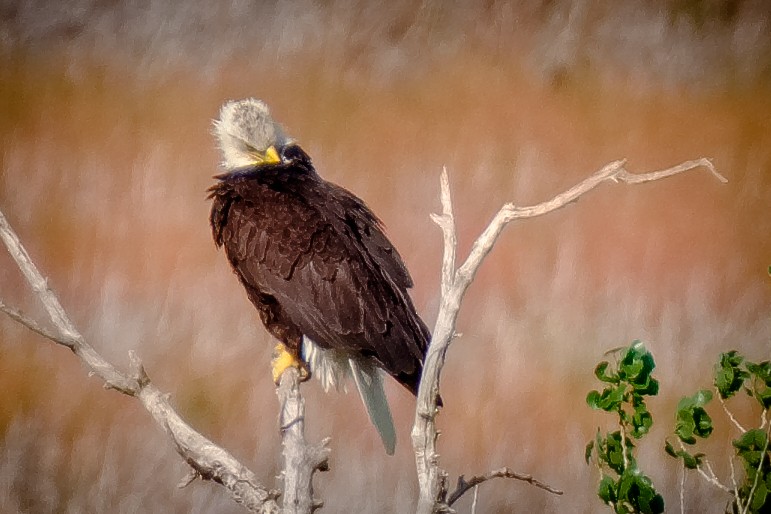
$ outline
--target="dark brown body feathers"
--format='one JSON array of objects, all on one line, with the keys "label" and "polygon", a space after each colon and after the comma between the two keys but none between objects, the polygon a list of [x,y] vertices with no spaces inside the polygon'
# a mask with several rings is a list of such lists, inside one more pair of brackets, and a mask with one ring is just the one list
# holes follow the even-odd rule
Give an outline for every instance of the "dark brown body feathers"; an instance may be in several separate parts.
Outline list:
[{"label": "dark brown body feathers", "polygon": [[208,190],[213,201],[210,220],[216,245],[223,247],[231,264],[270,333],[299,354],[303,334],[323,348],[335,348],[374,358],[380,366],[416,395],[430,332],[417,314],[407,291],[412,285],[412,280],[400,256],[383,232],[381,223],[362,201],[348,191],[319,177],[306,154],[294,146],[296,157],[288,164],[271,164],[241,169],[216,177],[219,181]]}]

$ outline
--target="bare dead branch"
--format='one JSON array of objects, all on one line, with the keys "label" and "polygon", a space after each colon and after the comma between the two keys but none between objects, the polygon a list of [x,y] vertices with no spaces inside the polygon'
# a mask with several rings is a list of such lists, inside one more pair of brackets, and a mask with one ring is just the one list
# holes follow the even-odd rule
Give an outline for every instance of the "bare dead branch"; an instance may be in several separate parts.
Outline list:
[{"label": "bare dead branch", "polygon": [[20,311],[10,307],[0,301],[0,310],[9,316],[9,317],[30,330],[56,343],[72,349],[74,342],[62,338],[58,335],[40,325],[34,320],[28,317]]},{"label": "bare dead branch", "polygon": [[446,504],[450,507],[469,490],[479,485],[488,480],[496,478],[509,478],[527,482],[535,486],[557,495],[563,495],[562,491],[554,488],[534,478],[530,475],[513,472],[507,467],[506,467],[480,475],[473,476],[468,480],[461,474],[458,478],[456,488],[453,492],[449,494]]},{"label": "bare dead branch", "polygon": [[441,194],[440,198],[443,207],[443,211],[441,215],[435,214],[431,214],[431,219],[441,228],[445,242],[444,246],[446,253],[442,263],[442,269],[441,292],[443,296],[447,295],[453,280],[453,276],[455,269],[456,247],[457,247],[456,236],[449,180],[446,168],[445,166],[440,177]]},{"label": "bare dead branch", "polygon": [[441,175],[441,190],[442,214],[431,217],[442,229],[444,244],[440,306],[433,332],[433,336],[426,355],[418,396],[414,422],[411,436],[416,460],[420,492],[417,513],[424,514],[435,512],[441,504],[441,500],[446,494],[446,473],[439,468],[436,442],[438,434],[435,424],[440,378],[448,347],[455,336],[455,327],[461,303],[467,289],[484,259],[489,253],[506,225],[515,220],[544,215],[568,205],[606,181],[638,184],[662,179],[700,167],[706,168],[722,183],[728,182],[715,168],[709,159],[702,158],[685,162],[667,169],[643,174],[631,174],[625,168],[626,160],[611,162],[578,184],[546,201],[533,206],[518,207],[511,203],[505,204],[473,244],[465,261],[456,269],[456,244],[455,225],[448,176],[445,168]]},{"label": "bare dead branch", "polygon": [[300,394],[300,375],[296,368],[290,367],[283,372],[277,392],[282,409],[279,417],[279,421],[283,442],[284,478],[283,512],[287,514],[308,514],[323,506],[323,502],[314,498],[313,487],[313,476],[315,472],[328,470],[328,459],[330,451],[328,447],[329,439],[324,439],[317,445],[309,445],[304,438],[305,408],[304,400]]},{"label": "bare dead branch", "polygon": [[8,223],[4,215],[0,211],[0,237],[49,315],[59,334],[54,334],[19,312],[2,304],[2,311],[18,322],[54,342],[68,347],[90,368],[92,373],[104,380],[105,386],[137,398],[172,440],[177,451],[201,478],[214,481],[226,487],[235,501],[253,512],[272,514],[280,512],[276,501],[280,492],[262,487],[257,481],[254,474],[226,451],[191,428],[171,406],[168,397],[152,384],[137,356],[131,352],[131,374],[124,374],[103,358],[93,347],[89,345],[75,327],[54,293],[27,253],[17,236]]},{"label": "bare dead branch", "polygon": [[74,342],[78,339],[79,335],[54,293],[48,286],[47,280],[39,272],[15,233],[11,228],[4,215],[0,211],[0,235],[9,252],[19,267],[33,291],[42,303],[53,323],[59,330],[61,339]]}]

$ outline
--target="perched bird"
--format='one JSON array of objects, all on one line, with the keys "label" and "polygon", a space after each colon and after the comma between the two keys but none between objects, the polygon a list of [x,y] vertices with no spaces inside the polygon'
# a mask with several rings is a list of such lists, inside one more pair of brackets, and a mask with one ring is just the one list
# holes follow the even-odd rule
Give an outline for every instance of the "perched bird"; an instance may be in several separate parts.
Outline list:
[{"label": "perched bird", "polygon": [[379,369],[383,370],[416,395],[430,332],[416,312],[407,290],[414,284],[400,256],[384,233],[382,224],[361,199],[345,189],[319,177],[309,157],[271,117],[267,105],[256,98],[225,102],[213,127],[222,155],[225,172],[214,177],[217,181],[209,190],[212,206],[210,220],[216,246],[224,248],[226,256],[269,333],[279,341],[274,351],[273,378],[277,384],[283,371],[290,366],[299,368],[304,378],[315,373],[325,389],[339,386],[351,376],[389,455],[394,453],[396,436]]}]

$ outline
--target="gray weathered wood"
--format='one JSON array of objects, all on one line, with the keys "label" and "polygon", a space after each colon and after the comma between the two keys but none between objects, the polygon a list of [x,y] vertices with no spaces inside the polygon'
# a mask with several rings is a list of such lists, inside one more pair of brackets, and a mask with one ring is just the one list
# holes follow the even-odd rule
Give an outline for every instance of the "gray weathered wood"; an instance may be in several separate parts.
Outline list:
[{"label": "gray weathered wood", "polygon": [[314,498],[313,485],[313,474],[319,470],[324,471],[328,469],[328,458],[330,450],[327,446],[329,439],[325,439],[317,445],[311,445],[306,442],[304,434],[305,424],[305,409],[304,400],[300,394],[300,373],[295,367],[289,367],[283,372],[277,392],[282,407],[279,418],[279,422],[283,443],[283,450],[282,454],[284,462],[283,481],[283,513],[288,514],[309,514],[322,506],[323,502]]},{"label": "gray weathered wood", "polygon": [[625,168],[625,160],[611,162],[578,184],[546,201],[533,206],[518,207],[511,203],[504,205],[474,243],[465,261],[456,269],[456,231],[447,169],[443,169],[440,182],[441,192],[442,214],[431,216],[443,232],[444,248],[442,270],[440,307],[427,354],[419,389],[413,427],[411,436],[415,455],[419,486],[418,514],[452,511],[447,501],[447,473],[440,468],[436,444],[438,432],[436,428],[437,402],[441,372],[449,345],[454,337],[457,318],[463,298],[483,260],[488,255],[504,228],[512,221],[544,215],[568,205],[606,181],[636,184],[662,179],[700,167],[706,168],[723,183],[727,182],[707,158],[682,163],[668,169],[642,174],[631,174]]}]

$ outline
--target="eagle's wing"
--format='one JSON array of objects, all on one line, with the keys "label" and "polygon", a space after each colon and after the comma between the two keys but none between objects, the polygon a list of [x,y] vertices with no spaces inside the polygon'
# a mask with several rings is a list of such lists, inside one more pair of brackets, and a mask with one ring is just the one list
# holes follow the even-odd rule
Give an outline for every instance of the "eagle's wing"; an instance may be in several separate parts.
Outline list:
[{"label": "eagle's wing", "polygon": [[[356,352],[377,359],[384,369],[411,388],[416,386],[422,360],[429,337],[428,330],[415,312],[406,290],[412,282],[401,259],[384,234],[377,220],[361,201],[343,189],[320,180],[316,177],[287,188],[243,180],[234,184],[236,193],[229,207],[222,239],[234,268],[244,283],[274,297],[293,324],[320,346]],[[252,200],[259,198],[259,206]]]}]

